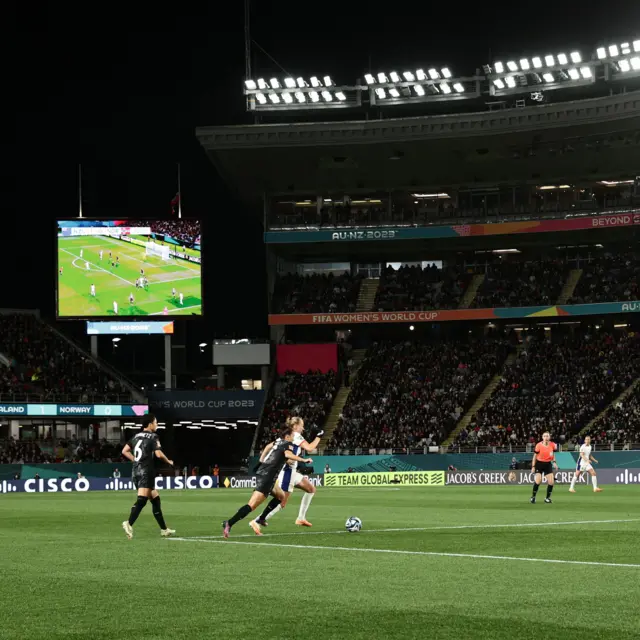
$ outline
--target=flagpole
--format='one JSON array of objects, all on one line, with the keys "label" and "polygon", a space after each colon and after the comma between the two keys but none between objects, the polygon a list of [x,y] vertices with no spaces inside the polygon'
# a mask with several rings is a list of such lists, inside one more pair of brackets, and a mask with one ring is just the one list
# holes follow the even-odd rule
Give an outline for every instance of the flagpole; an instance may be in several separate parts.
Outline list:
[{"label": "flagpole", "polygon": [[178,187],[178,218],[182,218],[182,212],[181,205],[182,201],[181,182],[181,167],[179,162],[177,169]]},{"label": "flagpole", "polygon": [[82,168],[80,163],[78,166],[78,217],[83,219],[83,212],[82,191]]}]

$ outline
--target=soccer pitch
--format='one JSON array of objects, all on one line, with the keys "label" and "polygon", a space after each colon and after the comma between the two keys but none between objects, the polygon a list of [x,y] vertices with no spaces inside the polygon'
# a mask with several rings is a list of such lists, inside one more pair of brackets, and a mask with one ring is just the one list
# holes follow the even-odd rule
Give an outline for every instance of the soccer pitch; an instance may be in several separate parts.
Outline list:
[{"label": "soccer pitch", "polygon": [[[295,524],[301,493],[296,492],[285,510],[274,517],[262,538],[255,537],[244,520],[233,527],[231,540],[222,540],[220,524],[248,500],[249,490],[162,491],[163,510],[169,527],[177,529],[177,539],[161,539],[149,504],[142,513],[128,542],[120,526],[134,501],[134,492],[15,494],[0,496],[0,540],[3,548],[0,593],[5,610],[0,638],[107,639],[285,638],[326,639],[412,638],[509,640],[526,637],[538,638],[636,640],[640,635],[640,535],[639,486],[607,486],[601,495],[582,487],[574,496],[558,485],[553,504],[529,504],[530,487],[484,487],[319,489],[308,512],[314,528],[302,531]],[[343,524],[349,515],[359,516],[365,525],[362,533],[346,534]]]},{"label": "soccer pitch", "polygon": [[[173,259],[167,262],[158,257],[146,257],[144,247],[107,236],[58,237],[58,269],[62,268],[62,273],[58,272],[58,315],[74,317],[109,316],[115,317],[113,302],[118,303],[118,316],[133,316],[164,315],[164,308],[168,311],[167,315],[202,314],[201,285],[201,265],[180,259]],[[134,287],[142,268],[149,285],[144,289]],[[108,252],[112,252],[113,260],[119,257],[118,266],[112,267]],[[97,289],[95,297],[91,295],[91,284]],[[129,294],[134,294],[134,304],[129,303]],[[179,299],[180,292],[184,295],[182,305]],[[176,288],[176,297],[172,296],[172,288]],[[104,254],[100,260],[100,250]]]}]

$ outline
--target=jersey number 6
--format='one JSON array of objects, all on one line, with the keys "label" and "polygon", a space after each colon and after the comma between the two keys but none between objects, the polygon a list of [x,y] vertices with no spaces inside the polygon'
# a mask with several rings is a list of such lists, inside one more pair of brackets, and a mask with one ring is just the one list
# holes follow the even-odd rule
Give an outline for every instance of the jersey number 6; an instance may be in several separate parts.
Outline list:
[{"label": "jersey number 6", "polygon": [[136,444],[134,448],[134,452],[135,462],[139,462],[143,454],[141,446],[142,446],[142,442],[140,439]]}]

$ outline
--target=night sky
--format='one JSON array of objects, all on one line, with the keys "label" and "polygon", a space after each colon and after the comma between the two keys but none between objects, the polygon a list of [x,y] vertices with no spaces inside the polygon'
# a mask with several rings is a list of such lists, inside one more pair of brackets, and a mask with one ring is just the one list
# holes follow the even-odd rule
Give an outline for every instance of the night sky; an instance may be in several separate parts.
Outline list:
[{"label": "night sky", "polygon": [[[7,120],[10,135],[4,136],[3,263],[3,307],[38,307],[50,318],[54,312],[54,220],[77,215],[77,166],[82,162],[85,217],[168,217],[171,199],[176,191],[176,163],[182,164],[183,215],[203,218],[208,339],[214,334],[267,336],[264,261],[259,214],[247,210],[220,181],[194,136],[195,126],[252,122],[244,107],[244,14],[242,1],[133,4],[22,3],[18,14],[5,16],[3,58],[10,71],[3,88],[3,103],[16,116]],[[640,2],[575,3],[562,0],[551,3],[412,3],[402,0],[378,5],[330,0],[320,3],[252,1],[252,38],[290,73],[296,75],[330,74],[336,82],[351,83],[368,71],[447,64],[456,75],[467,75],[498,57],[553,53],[579,46],[586,55],[601,42],[618,42],[640,36]],[[283,73],[257,46],[253,46],[253,76]]]}]

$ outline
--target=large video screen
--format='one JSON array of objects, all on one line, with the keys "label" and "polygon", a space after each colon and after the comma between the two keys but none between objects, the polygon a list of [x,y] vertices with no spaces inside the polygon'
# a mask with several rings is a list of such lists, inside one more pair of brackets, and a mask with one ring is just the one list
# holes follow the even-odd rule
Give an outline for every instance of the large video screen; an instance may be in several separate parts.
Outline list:
[{"label": "large video screen", "polygon": [[57,238],[57,309],[58,317],[75,318],[133,316],[173,316],[202,314],[201,226],[199,221],[190,219],[166,220],[99,220],[83,218],[79,219],[58,221]]}]

